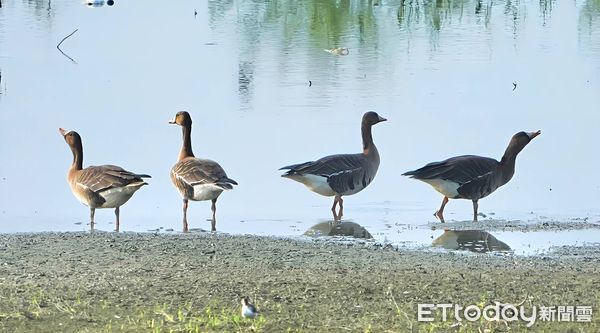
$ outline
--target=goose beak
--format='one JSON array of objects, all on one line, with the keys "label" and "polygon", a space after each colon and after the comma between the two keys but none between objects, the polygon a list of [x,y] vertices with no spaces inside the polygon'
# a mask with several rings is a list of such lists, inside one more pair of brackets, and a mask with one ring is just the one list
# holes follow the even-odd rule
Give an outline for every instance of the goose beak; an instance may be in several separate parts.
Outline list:
[{"label": "goose beak", "polygon": [[378,120],[380,122],[387,121],[387,119],[380,116],[377,117],[379,117]]},{"label": "goose beak", "polygon": [[175,119],[175,118],[172,119],[167,122],[170,124],[176,124]]},{"label": "goose beak", "polygon": [[61,128],[58,129],[60,134],[64,137],[69,131],[65,129]]},{"label": "goose beak", "polygon": [[541,134],[541,130],[539,130],[535,132],[530,132],[526,134],[529,136],[530,140],[536,137]]}]

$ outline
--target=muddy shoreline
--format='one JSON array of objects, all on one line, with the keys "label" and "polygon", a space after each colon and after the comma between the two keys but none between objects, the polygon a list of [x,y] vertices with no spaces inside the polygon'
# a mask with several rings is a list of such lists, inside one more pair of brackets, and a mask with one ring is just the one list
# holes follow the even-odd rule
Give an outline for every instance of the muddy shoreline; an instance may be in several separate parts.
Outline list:
[{"label": "muddy shoreline", "polygon": [[[414,332],[427,331],[496,332],[525,330],[525,322],[449,321],[443,322],[438,318],[429,324],[417,322],[417,303],[451,303],[482,306],[495,302],[531,305],[578,305],[593,306],[592,323],[537,321],[530,331],[551,332],[598,332],[600,326],[600,246],[554,248],[553,252],[539,256],[524,257],[507,254],[477,254],[454,251],[419,251],[387,246],[374,242],[336,242],[326,239],[304,240],[281,238],[202,233],[185,234],[111,233],[97,231],[93,233],[32,233],[0,235],[0,330],[17,332],[48,331],[83,332],[138,332],[253,331],[266,332],[299,331]],[[263,313],[257,320],[239,318],[239,296],[249,296]]]},{"label": "muddy shoreline", "polygon": [[432,222],[422,226],[426,228],[437,229],[468,230],[505,231],[533,232],[538,231],[560,231],[573,230],[596,229],[600,229],[600,221],[591,220],[587,218],[572,218],[566,221],[550,219],[526,221],[528,220],[509,220],[488,218],[482,219],[477,222],[470,221],[448,221],[444,223]]}]

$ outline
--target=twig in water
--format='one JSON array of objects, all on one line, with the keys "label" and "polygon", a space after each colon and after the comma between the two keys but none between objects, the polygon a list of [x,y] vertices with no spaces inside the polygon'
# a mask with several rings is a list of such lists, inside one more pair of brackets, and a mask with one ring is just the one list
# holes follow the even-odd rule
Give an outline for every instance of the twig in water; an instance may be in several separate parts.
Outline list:
[{"label": "twig in water", "polygon": [[[5,96],[6,94],[7,89],[6,82],[4,85],[4,89],[2,89],[2,83],[1,85],[2,79],[2,74],[0,69],[0,95],[4,94]],[[3,180],[5,180],[4,178]]]},{"label": "twig in water", "polygon": [[65,53],[64,53],[60,47],[60,46],[66,39],[70,37],[78,31],[78,29],[75,29],[74,31],[65,37],[57,44],[57,48],[63,55],[69,59],[74,63],[77,64],[77,62]]}]

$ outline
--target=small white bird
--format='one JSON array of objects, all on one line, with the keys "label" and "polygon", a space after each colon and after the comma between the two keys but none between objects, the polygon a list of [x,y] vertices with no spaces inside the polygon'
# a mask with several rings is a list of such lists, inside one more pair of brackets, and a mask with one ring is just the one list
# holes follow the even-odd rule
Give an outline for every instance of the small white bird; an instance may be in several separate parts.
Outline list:
[{"label": "small white bird", "polygon": [[258,311],[254,305],[250,303],[249,298],[247,297],[242,297],[241,300],[242,307],[241,310],[241,314],[243,318],[255,318],[258,313]]}]

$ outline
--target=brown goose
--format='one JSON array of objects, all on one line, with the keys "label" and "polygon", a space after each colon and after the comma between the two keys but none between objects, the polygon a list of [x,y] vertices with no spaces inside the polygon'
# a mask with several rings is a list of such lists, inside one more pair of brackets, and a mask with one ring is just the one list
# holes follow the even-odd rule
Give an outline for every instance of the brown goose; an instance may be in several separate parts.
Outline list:
[{"label": "brown goose", "polygon": [[182,126],[183,136],[183,144],[179,156],[178,161],[173,167],[170,174],[173,183],[179,192],[183,199],[183,231],[188,232],[187,214],[188,200],[199,201],[212,200],[212,217],[211,230],[216,232],[216,201],[220,194],[225,190],[233,189],[233,185],[238,185],[237,182],[227,177],[226,173],[218,163],[212,160],[196,158],[192,152],[191,139],[192,119],[188,112],[182,111],[177,113],[174,119],[168,122],[171,124],[176,124]]},{"label": "brown goose", "polygon": [[[334,220],[339,221],[343,215],[343,203],[342,196],[355,194],[367,187],[375,177],[380,161],[378,150],[373,142],[371,129],[373,125],[386,120],[373,111],[363,114],[361,126],[363,146],[363,152],[356,154],[343,154],[327,156],[317,160],[283,167],[279,170],[290,170],[281,176],[303,183],[309,190],[325,196],[334,196],[334,202],[332,208]],[[336,214],[336,207],[339,203],[339,213]]]},{"label": "brown goose", "polygon": [[59,128],[59,131],[71,149],[73,156],[73,161],[67,175],[67,179],[73,194],[81,202],[90,208],[90,225],[92,230],[94,227],[94,217],[96,208],[115,208],[116,222],[116,231],[119,231],[120,223],[119,215],[121,206],[127,202],[133,195],[138,190],[143,186],[148,184],[141,178],[150,178],[150,175],[140,174],[135,174],[113,165],[91,166],[83,169],[83,149],[80,135],[76,132]]},{"label": "brown goose", "polygon": [[422,181],[429,184],[444,196],[441,207],[433,214],[444,223],[443,210],[449,199],[470,199],[473,203],[473,220],[477,222],[478,200],[487,196],[509,181],[514,174],[516,158],[519,153],[532,139],[541,134],[539,130],[535,132],[519,132],[512,137],[502,158],[499,162],[491,158],[469,155],[455,157],[439,162],[430,163],[419,169],[402,174]]}]

